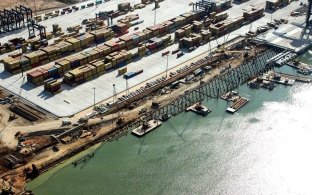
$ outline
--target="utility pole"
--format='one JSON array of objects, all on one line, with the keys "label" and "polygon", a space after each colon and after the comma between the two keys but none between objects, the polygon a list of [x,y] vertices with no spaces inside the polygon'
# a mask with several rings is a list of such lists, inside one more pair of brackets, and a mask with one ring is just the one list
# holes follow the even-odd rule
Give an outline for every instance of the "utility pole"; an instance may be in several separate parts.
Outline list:
[{"label": "utility pole", "polygon": [[117,97],[115,84],[113,84],[113,104],[117,101]]},{"label": "utility pole", "polygon": [[168,72],[168,68],[169,60],[169,55],[166,55],[167,57],[166,71],[166,79],[168,76],[167,77]]},{"label": "utility pole", "polygon": [[155,6],[155,8],[154,21],[154,25],[156,25],[156,10],[157,10]]},{"label": "utility pole", "polygon": [[155,5],[154,10],[155,8],[154,19],[154,25],[156,25],[156,11],[159,6],[159,4],[158,0],[155,0]]},{"label": "utility pole", "polygon": [[126,96],[130,95],[129,94],[129,90],[128,79],[126,79]]},{"label": "utility pole", "polygon": [[168,76],[167,77],[168,72],[169,58],[169,54],[165,55],[167,59],[166,66],[166,79]]},{"label": "utility pole", "polygon": [[209,39],[208,46],[209,44],[208,53],[209,51],[208,55],[211,55],[211,46],[210,41]]},{"label": "utility pole", "polygon": [[93,86],[94,94],[94,109],[95,107],[95,92],[96,88],[94,87]]}]

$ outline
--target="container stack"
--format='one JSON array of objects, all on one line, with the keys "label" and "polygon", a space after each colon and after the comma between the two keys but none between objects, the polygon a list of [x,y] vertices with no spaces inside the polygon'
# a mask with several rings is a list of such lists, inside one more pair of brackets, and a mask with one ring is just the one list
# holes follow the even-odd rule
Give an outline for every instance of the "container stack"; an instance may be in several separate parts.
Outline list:
[{"label": "container stack", "polygon": [[245,21],[250,21],[250,22],[260,18],[264,15],[264,9],[262,8],[253,8],[249,11],[247,11],[243,12],[243,16]]},{"label": "container stack", "polygon": [[203,27],[203,22],[195,21],[193,21],[193,31],[198,33],[199,32],[200,32]]},{"label": "container stack", "polygon": [[122,75],[126,73],[127,71],[127,67],[122,67],[124,68],[119,68],[118,71],[118,75]]},{"label": "container stack", "polygon": [[216,2],[216,6],[215,9],[217,13],[221,12],[228,9],[232,6],[231,4],[231,0],[220,0]]},{"label": "container stack", "polygon": [[138,55],[141,57],[145,56],[147,50],[145,45],[138,47]]},{"label": "container stack", "polygon": [[21,72],[21,69],[19,61],[16,59],[11,57],[7,57],[3,59],[4,69],[12,74],[16,74]]},{"label": "container stack", "polygon": [[[71,85],[75,85],[83,83],[104,74],[105,72],[105,64],[101,61],[95,60],[86,65],[76,68],[70,71],[64,75],[64,82],[67,84]],[[109,63],[108,66],[111,66]]]},{"label": "container stack", "polygon": [[61,26],[60,28],[58,24],[54,24],[52,25],[52,29],[54,36],[56,34],[60,34],[60,32],[62,32]]},{"label": "container stack", "polygon": [[282,1],[278,0],[268,0],[267,2],[266,0],[266,5],[265,9],[269,10],[273,10],[274,11],[278,9],[280,5],[280,2]]},{"label": "container stack", "polygon": [[37,86],[41,85],[42,84],[44,79],[43,74],[42,72],[38,70],[33,70],[35,71],[32,71],[28,73],[27,74],[27,81]]},{"label": "container stack", "polygon": [[64,73],[71,69],[70,61],[69,61],[65,59],[61,59],[63,60],[59,60],[55,62],[55,66],[59,69],[58,72]]},{"label": "container stack", "polygon": [[92,44],[94,43],[94,36],[88,33],[85,33],[85,34],[78,37],[77,38],[79,41],[80,39],[81,47],[83,48],[87,48]]},{"label": "container stack", "polygon": [[118,11],[125,12],[125,11],[129,11],[131,9],[130,2],[126,2],[118,4]]},{"label": "container stack", "polygon": [[117,24],[113,26],[113,29],[117,36],[119,36],[127,33],[128,31],[129,26],[125,21],[124,23],[120,22],[118,23]]},{"label": "container stack", "polygon": [[61,80],[53,79],[49,79],[45,81],[44,82],[44,90],[49,92],[54,93],[58,92],[61,88],[61,82],[62,84]]},{"label": "container stack", "polygon": [[105,41],[105,45],[109,47],[112,53],[113,52],[120,50],[119,49],[119,43],[118,45],[115,41],[111,40],[106,42]]},{"label": "container stack", "polygon": [[99,76],[104,74],[105,72],[104,66],[104,62],[103,61],[99,61],[97,60],[90,63],[90,64],[96,68],[96,72],[98,75]]},{"label": "container stack", "polygon": [[74,51],[77,52],[83,50],[81,48],[81,44],[80,40],[79,40],[75,38],[71,37],[72,38],[67,38],[65,41],[71,44],[72,44],[73,48]]},{"label": "container stack", "polygon": [[213,23],[216,23],[226,19],[227,17],[228,19],[228,14],[226,13],[220,13],[216,14],[212,17],[210,18],[213,19]]},{"label": "container stack", "polygon": [[163,46],[163,40],[164,39],[155,37],[151,39],[150,38],[149,43],[150,43],[147,47],[151,50],[153,50],[159,48]]},{"label": "container stack", "polygon": [[102,28],[102,29],[91,31],[90,34],[94,36],[95,43],[100,44],[98,43],[103,43],[104,41],[109,40],[114,37],[114,32],[110,29]]},{"label": "container stack", "polygon": [[179,41],[179,48],[185,48],[189,49],[195,46],[199,46],[202,41],[202,37],[201,34],[197,34],[193,33],[187,38],[184,38]]},{"label": "container stack", "polygon": [[208,30],[203,30],[202,29],[201,34],[203,41],[209,41],[211,37],[211,32]]}]

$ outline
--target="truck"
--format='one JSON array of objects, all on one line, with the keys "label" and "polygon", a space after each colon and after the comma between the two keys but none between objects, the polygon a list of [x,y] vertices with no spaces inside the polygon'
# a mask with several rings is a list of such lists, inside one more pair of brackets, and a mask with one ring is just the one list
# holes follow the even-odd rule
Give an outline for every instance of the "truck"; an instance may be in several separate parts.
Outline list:
[{"label": "truck", "polygon": [[184,52],[180,51],[177,53],[177,58],[179,58],[184,55]]},{"label": "truck", "polygon": [[125,73],[124,76],[125,79],[129,79],[139,74],[143,73],[143,69],[141,69],[139,70],[134,72],[132,71]]}]

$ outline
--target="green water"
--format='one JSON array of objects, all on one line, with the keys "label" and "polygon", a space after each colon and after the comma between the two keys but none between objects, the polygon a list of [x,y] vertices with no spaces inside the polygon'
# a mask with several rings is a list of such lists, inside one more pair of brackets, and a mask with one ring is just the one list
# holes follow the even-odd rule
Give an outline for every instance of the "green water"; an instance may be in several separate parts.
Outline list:
[{"label": "green water", "polygon": [[[142,138],[137,138],[131,135],[125,136],[117,141],[105,144],[97,150],[94,157],[86,163],[75,167],[71,165],[66,166],[60,170],[54,169],[36,179],[28,184],[27,188],[32,189],[35,194],[53,195],[60,194],[215,194],[312,194],[312,188],[310,184],[312,177],[311,159],[312,137],[311,103],[312,88],[310,84],[297,83],[292,87],[279,86],[272,91],[262,89],[256,90],[249,89],[246,85],[242,85],[238,90],[240,94],[250,99],[250,102],[234,115],[224,112],[228,105],[224,100],[209,100],[203,103],[212,109],[212,113],[205,117],[201,117],[191,113],[184,113],[172,118],[157,129]],[[283,67],[280,71],[291,73],[295,73],[291,68]],[[309,59],[310,55],[304,59]]]}]

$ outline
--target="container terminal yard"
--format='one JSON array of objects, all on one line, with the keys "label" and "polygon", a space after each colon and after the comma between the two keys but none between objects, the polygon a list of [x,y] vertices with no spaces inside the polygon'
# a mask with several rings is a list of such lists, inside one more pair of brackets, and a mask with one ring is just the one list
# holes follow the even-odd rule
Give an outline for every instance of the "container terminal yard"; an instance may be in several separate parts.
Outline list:
[{"label": "container terminal yard", "polygon": [[[6,17],[10,20],[2,20],[0,32],[0,51],[1,121],[0,132],[2,148],[1,153],[5,158],[1,160],[0,168],[2,180],[2,189],[22,193],[26,179],[31,179],[58,163],[99,141],[110,141],[121,135],[127,134],[128,127],[142,128],[147,127],[148,131],[140,129],[140,136],[161,124],[153,115],[154,110],[163,111],[182,97],[190,103],[186,96],[195,92],[199,94],[190,105],[177,106],[178,110],[184,110],[193,105],[199,108],[202,96],[216,98],[251,79],[254,87],[260,78],[266,82],[285,83],[299,81],[310,82],[310,80],[290,75],[272,76],[270,71],[270,78],[259,74],[264,73],[274,66],[280,66],[293,60],[311,45],[308,28],[310,3],[306,1],[271,1],[261,2],[253,0],[247,1],[180,1],[176,0],[146,1],[96,0],[82,3],[42,14],[37,14],[25,5],[17,5],[12,11],[4,10],[1,14],[1,19]],[[230,112],[234,112],[243,107],[250,100],[239,96],[230,108]],[[217,86],[217,88],[203,92],[201,86]],[[227,76],[236,77],[231,81]]]}]

